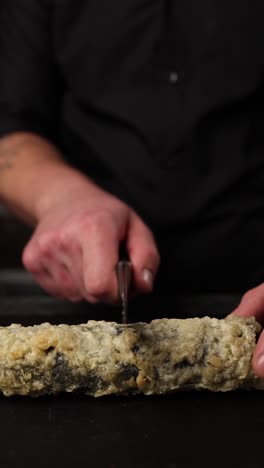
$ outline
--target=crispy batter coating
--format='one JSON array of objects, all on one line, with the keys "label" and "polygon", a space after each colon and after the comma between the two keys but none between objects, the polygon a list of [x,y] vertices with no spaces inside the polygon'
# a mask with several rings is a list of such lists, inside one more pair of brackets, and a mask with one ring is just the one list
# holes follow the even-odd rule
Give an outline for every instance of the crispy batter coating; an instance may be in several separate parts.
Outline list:
[{"label": "crispy batter coating", "polygon": [[18,394],[34,396],[64,392],[80,392],[97,397],[112,394],[165,394],[184,389],[205,389],[215,391],[227,391],[242,388],[261,388],[262,382],[254,375],[251,365],[252,356],[261,327],[254,318],[244,319],[231,316],[224,320],[206,317],[190,319],[166,319],[156,320],[148,324],[142,323],[122,325],[116,323],[91,321],[86,324],[70,326],[66,325],[55,326],[48,323],[27,328],[16,324],[9,327],[0,327],[0,391],[7,396]]}]

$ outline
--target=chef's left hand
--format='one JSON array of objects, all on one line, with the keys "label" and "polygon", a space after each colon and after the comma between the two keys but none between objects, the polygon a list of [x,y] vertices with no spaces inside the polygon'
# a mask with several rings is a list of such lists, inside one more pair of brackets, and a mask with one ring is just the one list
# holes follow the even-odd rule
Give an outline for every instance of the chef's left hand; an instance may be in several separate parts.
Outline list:
[{"label": "chef's left hand", "polygon": [[[264,282],[262,284],[253,289],[249,290],[243,297],[239,305],[232,314],[238,315],[244,317],[254,316],[258,322],[264,325]],[[253,360],[253,366],[255,371],[260,377],[264,378],[264,330],[260,337],[254,353]]]}]

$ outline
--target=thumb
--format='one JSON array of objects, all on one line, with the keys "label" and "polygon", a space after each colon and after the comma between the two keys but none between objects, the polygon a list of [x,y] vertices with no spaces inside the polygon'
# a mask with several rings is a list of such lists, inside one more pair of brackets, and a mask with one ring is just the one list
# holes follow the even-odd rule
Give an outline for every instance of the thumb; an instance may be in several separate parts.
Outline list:
[{"label": "thumb", "polygon": [[264,378],[264,333],[263,331],[258,341],[254,354],[252,362],[254,370],[255,370],[256,374],[263,378]]},{"label": "thumb", "polygon": [[244,317],[254,316],[259,323],[264,323],[264,282],[256,288],[250,290],[243,296],[239,305],[233,312],[232,314]]},{"label": "thumb", "polygon": [[[254,316],[258,322],[264,324],[264,284],[261,285],[249,291],[243,296],[241,301],[239,305],[232,314],[244,317]],[[257,375],[264,378],[264,332],[262,332],[257,344],[252,361],[253,367]]]},{"label": "thumb", "polygon": [[152,233],[150,230],[136,214],[132,214],[129,223],[127,235],[127,250],[133,266],[133,274],[134,284],[137,290],[143,293],[151,292],[153,288],[154,282],[160,263],[160,257],[157,246]]}]

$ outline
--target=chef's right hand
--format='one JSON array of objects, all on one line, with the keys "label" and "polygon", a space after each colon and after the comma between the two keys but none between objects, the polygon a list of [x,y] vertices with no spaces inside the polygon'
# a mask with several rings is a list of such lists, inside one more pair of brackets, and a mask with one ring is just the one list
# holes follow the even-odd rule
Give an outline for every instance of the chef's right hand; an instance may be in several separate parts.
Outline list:
[{"label": "chef's right hand", "polygon": [[152,290],[154,281],[160,262],[158,250],[152,233],[139,216],[129,207],[121,201],[92,184],[88,183],[72,187],[57,197],[55,203],[50,203],[41,215],[33,235],[23,252],[23,262],[26,268],[46,291],[52,295],[72,301],[86,300],[92,303],[102,302],[107,303],[117,302],[118,296],[118,288],[116,274],[116,267],[118,260],[120,243],[125,239],[128,254],[133,266],[133,277],[135,292],[140,293],[147,293]]}]

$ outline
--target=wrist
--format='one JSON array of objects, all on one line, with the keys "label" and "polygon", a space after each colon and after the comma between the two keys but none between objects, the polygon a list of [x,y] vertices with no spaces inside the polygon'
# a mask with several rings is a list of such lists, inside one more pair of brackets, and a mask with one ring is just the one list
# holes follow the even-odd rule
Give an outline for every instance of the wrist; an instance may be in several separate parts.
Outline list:
[{"label": "wrist", "polygon": [[57,148],[46,140],[36,135],[26,134],[21,134],[15,134],[1,139],[0,144],[0,155],[6,161],[6,165],[0,173],[0,199],[4,203],[22,219],[33,226],[37,224],[43,217],[48,212],[58,205],[62,199],[66,200],[71,198],[74,194],[84,192],[84,198],[89,198],[89,191],[95,190],[96,186],[86,177],[78,171],[66,164],[61,154]]},{"label": "wrist", "polygon": [[50,212],[54,210],[63,201],[65,203],[67,199],[71,202],[73,200],[77,198],[82,198],[88,200],[90,195],[92,196],[97,187],[87,177],[78,171],[66,165],[62,164],[57,167],[47,168],[44,172],[42,180],[42,188],[38,196],[37,196],[34,208],[35,217],[38,222],[46,216]]}]

